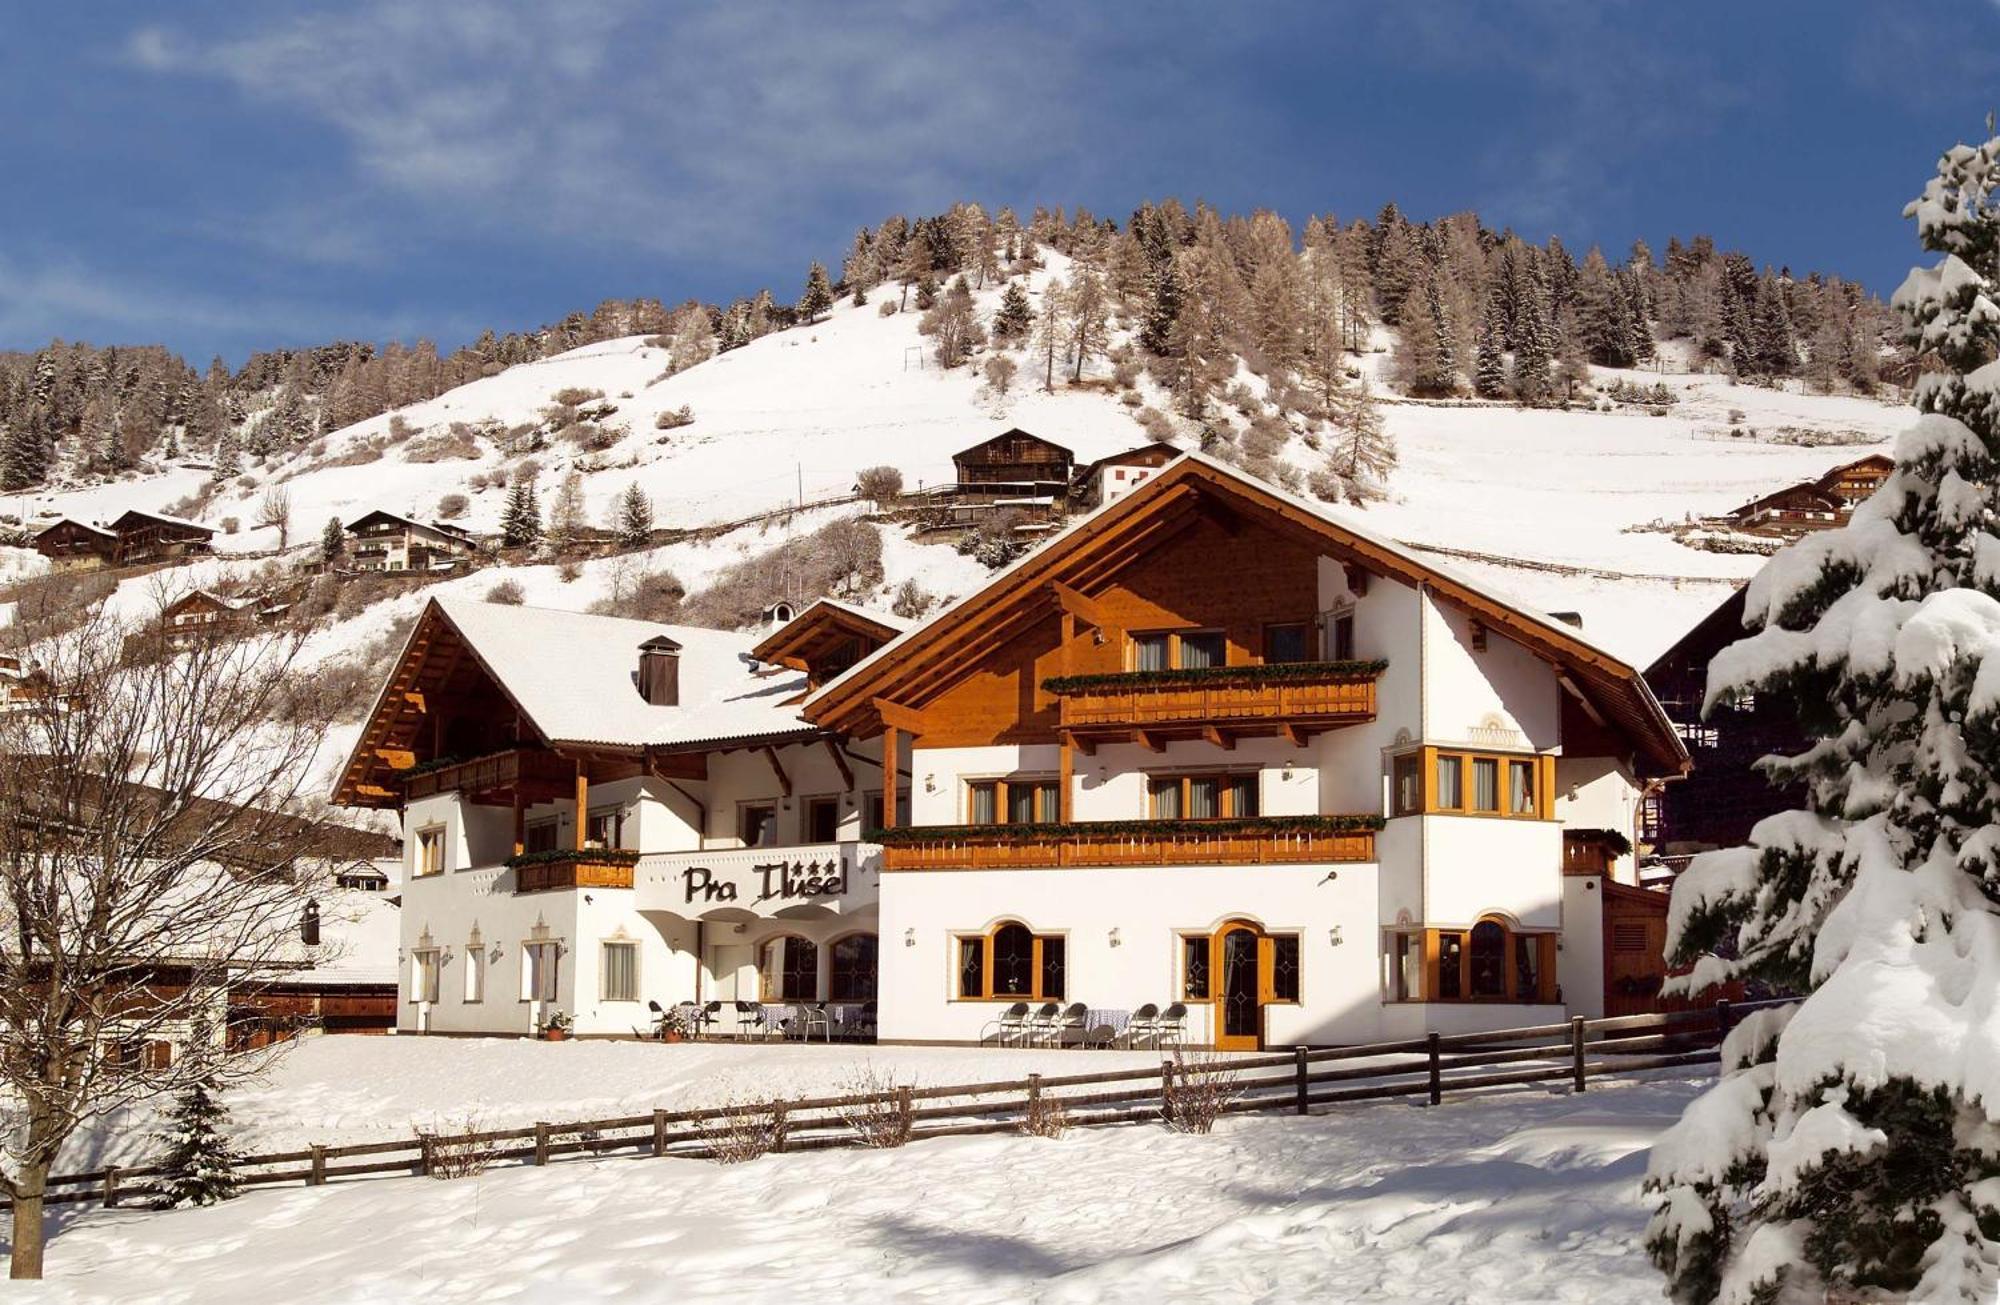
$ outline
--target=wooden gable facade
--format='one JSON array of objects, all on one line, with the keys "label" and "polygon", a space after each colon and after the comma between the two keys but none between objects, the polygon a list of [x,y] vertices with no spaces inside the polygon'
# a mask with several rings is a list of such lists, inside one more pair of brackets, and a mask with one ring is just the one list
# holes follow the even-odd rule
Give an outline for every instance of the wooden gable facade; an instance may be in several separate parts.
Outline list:
[{"label": "wooden gable facade", "polygon": [[901,630],[851,606],[822,599],[805,608],[751,649],[751,657],[765,665],[781,666],[806,673],[809,690],[828,682],[895,638]]},{"label": "wooden gable facade", "polygon": [[1016,427],[953,455],[956,480],[961,487],[1001,485],[1019,487],[1023,492],[1060,493],[1068,488],[1075,459],[1070,449]]},{"label": "wooden gable facade", "polygon": [[34,536],[34,548],[53,563],[56,569],[80,569],[110,564],[117,557],[118,537],[110,531],[65,517]]},{"label": "wooden gable facade", "polygon": [[1820,480],[1819,486],[1850,508],[1872,496],[1894,470],[1894,458],[1883,454],[1875,454],[1835,468]]},{"label": "wooden gable facade", "polygon": [[129,510],[112,522],[110,528],[117,537],[115,559],[119,564],[128,565],[177,557],[208,550],[214,530],[196,523],[137,510]]},{"label": "wooden gable facade", "polygon": [[[1107,733],[1087,712],[1100,675],[1129,680],[1131,636],[1154,631],[1219,632],[1225,666],[1252,668],[1273,660],[1277,624],[1306,625],[1309,657],[1320,653],[1311,625],[1317,615],[1319,558],[1326,555],[1347,568],[1356,586],[1371,572],[1424,586],[1554,664],[1593,722],[1619,734],[1649,773],[1681,773],[1686,756],[1636,671],[1562,632],[1244,478],[1201,460],[1184,457],[1117,504],[1027,559],[810,699],[804,713],[815,724],[859,737],[882,735],[891,754],[901,734],[919,735],[927,748],[1058,742],[1086,753]],[[1282,677],[1232,706],[1180,704],[1150,681],[1130,686],[1149,700],[1123,703],[1104,717],[1124,722],[1111,736],[1154,747],[1165,738],[1195,736],[1229,747],[1232,733],[1281,732],[1296,737],[1374,715],[1374,670],[1356,663],[1318,662]]]}]

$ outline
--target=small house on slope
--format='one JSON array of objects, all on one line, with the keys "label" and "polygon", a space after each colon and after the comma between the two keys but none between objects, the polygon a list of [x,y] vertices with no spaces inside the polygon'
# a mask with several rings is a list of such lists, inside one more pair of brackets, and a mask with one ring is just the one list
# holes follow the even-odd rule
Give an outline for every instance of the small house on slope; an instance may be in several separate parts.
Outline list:
[{"label": "small house on slope", "polygon": [[359,570],[390,573],[451,569],[476,550],[476,540],[467,530],[442,522],[423,522],[378,509],[346,525],[345,530],[351,541],[353,563]]},{"label": "small house on slope", "polygon": [[35,550],[50,560],[56,571],[91,569],[112,564],[117,554],[118,537],[112,530],[66,517],[38,532],[32,540]]},{"label": "small house on slope", "polygon": [[110,524],[109,529],[116,537],[114,560],[118,565],[131,565],[179,558],[209,551],[215,530],[196,522],[160,513],[135,510],[127,510]]}]

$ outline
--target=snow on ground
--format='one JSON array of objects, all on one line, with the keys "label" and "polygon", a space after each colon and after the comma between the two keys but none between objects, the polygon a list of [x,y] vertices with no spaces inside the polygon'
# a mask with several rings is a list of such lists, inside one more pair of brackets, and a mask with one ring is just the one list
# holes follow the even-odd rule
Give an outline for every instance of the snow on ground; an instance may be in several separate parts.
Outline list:
[{"label": "snow on ground", "polygon": [[[937,1299],[1073,1302],[1195,1300],[1655,1302],[1661,1288],[1640,1247],[1648,1211],[1639,1193],[1648,1147],[1699,1089],[1698,1079],[1658,1077],[1593,1087],[1587,1096],[1524,1090],[1425,1109],[1402,1103],[1348,1107],[1302,1120],[1284,1115],[1225,1119],[1211,1137],[1179,1136],[1153,1124],[1076,1130],[1057,1140],[999,1137],[931,1140],[893,1151],[831,1151],[766,1157],[743,1165],[623,1158],[504,1168],[450,1183],[399,1178],[317,1188],[260,1189],[220,1208],[164,1213],[72,1209],[49,1251],[50,1299],[79,1302],[355,1301]],[[489,1124],[548,1118],[557,1103],[585,1113],[838,1085],[837,1068],[864,1056],[926,1082],[1018,1074],[1030,1059],[1057,1070],[1126,1059],[1097,1053],[323,1039],[367,1048],[303,1046],[264,1091],[233,1096],[252,1146],[306,1136],[375,1136],[375,1120],[479,1105]]]}]

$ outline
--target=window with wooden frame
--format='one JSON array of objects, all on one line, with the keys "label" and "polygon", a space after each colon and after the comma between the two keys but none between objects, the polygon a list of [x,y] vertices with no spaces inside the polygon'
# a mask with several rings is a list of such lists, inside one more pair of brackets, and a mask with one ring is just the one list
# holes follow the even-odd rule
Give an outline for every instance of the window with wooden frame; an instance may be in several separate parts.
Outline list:
[{"label": "window with wooden frame", "polygon": [[[867,830],[883,828],[884,805],[881,791],[877,790],[863,794],[863,828]],[[896,822],[897,827],[907,827],[910,823],[911,798],[909,789],[903,789],[898,791]]]},{"label": "window with wooden frame", "polygon": [[1335,610],[1329,619],[1327,642],[1330,660],[1341,661],[1355,659],[1355,609],[1350,603]]},{"label": "window with wooden frame", "polygon": [[967,782],[966,823],[976,825],[1053,823],[1061,820],[1059,783],[1056,779],[1043,777],[1016,777],[1005,779],[972,780]]},{"label": "window with wooden frame", "polygon": [[1023,923],[1010,921],[997,926],[987,934],[957,935],[958,996],[963,1000],[1002,1000],[1061,1001],[1066,995],[1066,936],[1059,934],[1035,934]]},{"label": "window with wooden frame", "polygon": [[854,933],[835,940],[829,947],[829,998],[835,1001],[868,1001],[876,998],[877,988],[879,939],[875,933]]},{"label": "window with wooden frame", "polygon": [[774,846],[778,843],[777,810],[775,803],[762,802],[758,803],[744,803],[739,806],[739,837],[744,847],[753,848]]},{"label": "window with wooden frame", "polygon": [[808,939],[794,935],[782,935],[763,942],[759,952],[759,969],[763,1001],[820,1001],[819,980],[819,949],[817,944]]},{"label": "window with wooden frame", "polygon": [[1263,660],[1265,664],[1280,664],[1301,663],[1313,660],[1311,641],[1311,625],[1306,622],[1285,622],[1265,625],[1263,632]]},{"label": "window with wooden frame", "polygon": [[623,805],[592,809],[588,812],[586,828],[586,847],[613,849],[624,847],[623,836],[626,812]]},{"label": "window with wooden frame", "polygon": [[1468,929],[1405,931],[1391,935],[1391,998],[1400,1001],[1537,1003],[1550,1004],[1556,1001],[1556,933],[1518,931],[1498,917],[1485,916]]},{"label": "window with wooden frame", "polygon": [[1392,759],[1392,814],[1397,816],[1430,813],[1540,820],[1553,820],[1554,757],[1545,755],[1495,754],[1425,747]]},{"label": "window with wooden frame", "polygon": [[607,1002],[636,1002],[638,998],[638,944],[628,941],[606,941],[601,944],[601,998]]},{"label": "window with wooden frame", "polygon": [[1259,813],[1259,788],[1257,772],[1203,773],[1172,775],[1153,775],[1148,778],[1148,816],[1154,820],[1187,819],[1198,820],[1254,817]]},{"label": "window with wooden frame", "polygon": [[1221,630],[1190,629],[1169,631],[1134,632],[1128,636],[1130,671],[1154,671],[1200,669],[1225,666],[1228,662],[1226,636]]},{"label": "window with wooden frame", "polygon": [[442,825],[428,827],[418,830],[413,867],[413,877],[426,877],[441,874],[445,868],[445,829]]},{"label": "window with wooden frame", "polygon": [[558,847],[559,821],[555,816],[530,822],[524,828],[524,850],[530,852],[555,851]]},{"label": "window with wooden frame", "polygon": [[[1301,1001],[1302,977],[1302,957],[1301,936],[1296,933],[1256,934],[1259,996],[1260,1004],[1289,1004]],[[1181,1000],[1204,1001],[1220,996],[1215,976],[1222,963],[1217,951],[1218,935],[1205,933],[1181,935]]]},{"label": "window with wooden frame", "polygon": [[804,804],[804,842],[818,844],[838,841],[838,829],[840,818],[840,799],[838,795],[807,798]]}]

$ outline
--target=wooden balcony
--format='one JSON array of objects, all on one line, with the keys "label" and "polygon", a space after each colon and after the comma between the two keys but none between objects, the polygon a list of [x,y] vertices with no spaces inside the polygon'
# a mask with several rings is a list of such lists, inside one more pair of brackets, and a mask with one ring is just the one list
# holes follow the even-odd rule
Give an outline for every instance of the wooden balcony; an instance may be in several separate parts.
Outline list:
[{"label": "wooden balcony", "polygon": [[1246,820],[1076,823],[1066,825],[915,827],[881,833],[884,870],[965,870],[1371,862],[1375,859],[1374,821],[1364,817],[1256,818]]},{"label": "wooden balcony", "polygon": [[1563,832],[1563,873],[1567,875],[1588,876],[1609,876],[1618,857],[1631,850],[1630,841],[1616,831],[1597,829],[1570,829]]},{"label": "wooden balcony", "polygon": [[596,849],[554,855],[533,853],[538,859],[515,863],[515,894],[590,888],[633,888],[637,853],[609,854]]},{"label": "wooden balcony", "polygon": [[1097,742],[1135,739],[1151,747],[1156,739],[1206,737],[1226,747],[1238,736],[1284,734],[1299,742],[1312,733],[1375,719],[1376,683],[1386,664],[1378,662],[1330,662],[1063,677],[1046,681],[1043,687],[1060,698],[1059,728],[1087,750]]},{"label": "wooden balcony", "polygon": [[434,764],[404,774],[406,800],[413,800],[455,791],[475,802],[509,804],[517,787],[526,797],[542,801],[574,796],[575,763],[550,752],[532,749],[518,749],[441,765]]}]

